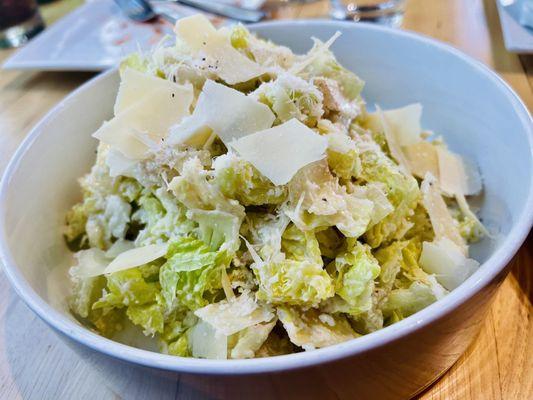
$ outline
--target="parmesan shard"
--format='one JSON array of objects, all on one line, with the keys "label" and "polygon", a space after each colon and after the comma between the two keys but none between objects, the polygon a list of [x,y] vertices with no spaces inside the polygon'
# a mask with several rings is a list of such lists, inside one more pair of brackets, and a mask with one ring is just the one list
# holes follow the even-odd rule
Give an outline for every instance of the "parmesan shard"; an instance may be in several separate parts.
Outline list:
[{"label": "parmesan shard", "polygon": [[422,203],[429,215],[432,226],[435,233],[435,241],[445,238],[453,242],[466,256],[467,252],[467,246],[459,231],[459,230],[442,197],[436,180],[431,174],[427,174],[421,185],[422,199]]},{"label": "parmesan shard", "polygon": [[103,273],[108,274],[132,268],[148,263],[166,255],[168,244],[154,244],[131,249],[120,254],[106,267]]},{"label": "parmesan shard", "polygon": [[129,159],[139,160],[147,157],[150,144],[159,145],[166,138],[169,128],[179,122],[184,117],[189,115],[189,108],[193,98],[193,90],[191,86],[178,86],[180,90],[160,87],[155,88],[147,94],[142,94],[136,102],[123,110],[111,120],[103,124],[92,136],[109,145]]},{"label": "parmesan shard", "polygon": [[271,321],[273,322],[259,324],[252,326],[243,331],[239,336],[237,343],[231,351],[231,359],[253,358],[255,354],[267,339],[270,333],[276,324],[277,320]]},{"label": "parmesan shard", "polygon": [[120,152],[118,150],[110,149],[108,152],[105,160],[106,164],[109,168],[109,174],[111,177],[124,176],[128,176],[133,167],[137,164],[137,160],[130,159],[126,157]]},{"label": "parmesan shard", "polygon": [[344,342],[357,337],[357,333],[353,330],[345,316],[341,314],[325,314],[316,309],[312,308],[304,311],[291,306],[281,306],[276,309],[278,317],[286,331],[292,343],[302,347],[306,351],[324,347]]},{"label": "parmesan shard", "polygon": [[479,263],[475,260],[466,257],[461,250],[455,243],[444,237],[434,242],[424,242],[423,245],[419,263],[423,270],[429,274],[434,274],[436,279],[443,287],[450,291],[456,288],[463,282],[479,267]]},{"label": "parmesan shard", "polygon": [[192,115],[173,127],[167,140],[168,144],[173,145],[182,143],[198,147],[202,146],[214,132],[227,145],[233,140],[260,130],[270,128],[275,120],[275,116],[269,107],[236,90],[207,79]]},{"label": "parmesan shard", "polygon": [[404,154],[399,141],[395,132],[390,125],[382,110],[377,105],[377,114],[387,142],[390,151],[392,156],[397,162],[403,168],[405,172],[410,173],[410,166]]},{"label": "parmesan shard", "polygon": [[192,356],[196,358],[215,359],[227,359],[228,343],[228,337],[218,332],[208,323],[200,320],[188,333],[188,339],[191,350]]},{"label": "parmesan shard", "polygon": [[326,137],[321,136],[297,120],[292,119],[283,124],[246,136],[232,142],[230,146],[238,152],[242,158],[249,162],[276,185],[283,185],[289,182],[296,173],[303,167],[313,162],[323,159],[329,142]]},{"label": "parmesan shard", "polygon": [[415,144],[421,142],[421,124],[422,106],[418,102],[401,108],[389,110],[383,112],[385,118],[392,131],[393,131],[397,141],[400,146],[406,146]]},{"label": "parmesan shard", "polygon": [[[143,73],[128,67],[121,74],[121,81],[114,107],[114,114],[117,115],[140,100],[141,97],[156,91],[166,92],[170,98],[178,95],[182,95],[183,90],[187,87],[165,79]],[[186,89],[187,95],[190,89]]]},{"label": "parmesan shard", "polygon": [[265,305],[259,305],[256,301],[253,294],[246,292],[233,300],[223,300],[217,303],[210,304],[195,311],[195,315],[202,320],[208,323],[220,333],[229,336],[242,330],[257,324],[270,321],[274,318],[274,314],[271,308]]},{"label": "parmesan shard", "polygon": [[95,248],[91,248],[86,250],[80,250],[74,255],[78,263],[69,271],[71,275],[77,278],[86,278],[98,276],[103,274],[108,262],[106,255],[102,250]]},{"label": "parmesan shard", "polygon": [[232,85],[238,83],[245,82],[262,75],[267,72],[264,68],[241,53],[232,46],[229,37],[222,31],[217,31],[208,19],[203,14],[196,14],[196,15],[178,20],[175,26],[175,32],[180,39],[183,40],[194,53],[200,53],[206,56],[206,63],[209,70],[217,75],[228,84]]},{"label": "parmesan shard", "polygon": [[438,179],[440,175],[439,172],[439,166],[436,146],[429,142],[425,141],[421,141],[413,144],[407,145],[402,148],[409,164],[410,169],[413,175],[422,179],[429,173]]},{"label": "parmesan shard", "polygon": [[463,159],[458,155],[441,146],[437,150],[440,180],[441,188],[445,194],[449,196],[460,195],[472,195],[481,192],[481,180],[475,168],[464,163]]}]

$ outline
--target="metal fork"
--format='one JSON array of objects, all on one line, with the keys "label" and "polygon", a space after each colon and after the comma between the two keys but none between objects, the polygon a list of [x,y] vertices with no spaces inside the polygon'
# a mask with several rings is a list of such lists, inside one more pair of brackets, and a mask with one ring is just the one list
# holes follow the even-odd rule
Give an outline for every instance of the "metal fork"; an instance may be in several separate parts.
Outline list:
[{"label": "metal fork", "polygon": [[[225,17],[245,22],[257,22],[261,20],[266,16],[264,12],[258,10],[254,10],[242,8],[225,4],[202,0],[176,0],[176,2],[201,10]],[[175,24],[176,18],[164,12],[156,13],[148,1],[144,0],[115,0],[116,3],[128,17],[136,21],[145,22],[160,16]]]}]

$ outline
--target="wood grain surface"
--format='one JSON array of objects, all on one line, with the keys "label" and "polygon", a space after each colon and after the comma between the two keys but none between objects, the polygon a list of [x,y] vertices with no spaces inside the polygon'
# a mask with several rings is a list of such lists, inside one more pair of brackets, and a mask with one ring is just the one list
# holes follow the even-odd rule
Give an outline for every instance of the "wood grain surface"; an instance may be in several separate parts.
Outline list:
[{"label": "wood grain surface", "polygon": [[[0,399],[198,399],[198,393],[184,384],[170,379],[153,379],[139,372],[115,371],[73,351],[47,326],[20,301],[0,271]],[[533,238],[531,234],[513,261],[512,271],[503,284],[493,304],[479,336],[450,371],[417,398],[425,400],[470,400],[533,399],[533,325],[531,320],[533,285]],[[529,108],[533,111],[533,56],[518,56],[505,51],[494,0],[408,0],[403,27],[447,42],[496,70],[517,92]],[[11,155],[32,126],[52,107],[68,93],[93,76],[89,73],[49,73],[0,71],[0,173],[4,169]],[[310,18],[327,16],[328,1],[320,1],[312,4],[294,4],[275,9],[271,6],[274,18]],[[79,3],[79,0],[63,0],[43,7],[44,18],[52,20]],[[0,51],[0,63],[12,52]]]}]

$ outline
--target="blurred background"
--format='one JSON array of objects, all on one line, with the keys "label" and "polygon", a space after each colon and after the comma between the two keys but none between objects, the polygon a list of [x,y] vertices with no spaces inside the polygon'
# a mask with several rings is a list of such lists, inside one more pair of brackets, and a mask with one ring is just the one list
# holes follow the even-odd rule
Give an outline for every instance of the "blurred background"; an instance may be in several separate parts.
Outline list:
[{"label": "blurred background", "polygon": [[[0,0],[0,48],[21,47],[20,51],[13,53],[4,63],[5,69],[88,70],[104,70],[117,64],[122,57],[140,48],[146,50],[154,46],[167,34],[171,33],[174,22],[179,18],[202,11],[218,26],[240,22],[245,23],[276,19],[307,18],[321,18],[356,22],[360,21],[401,28],[405,12],[423,14],[426,2],[405,0],[189,0],[167,1],[122,0]],[[507,51],[521,53],[533,53],[533,0],[490,0],[496,4]],[[449,13],[458,12],[457,1],[440,1],[447,4]],[[447,22],[444,14],[442,24]]]}]

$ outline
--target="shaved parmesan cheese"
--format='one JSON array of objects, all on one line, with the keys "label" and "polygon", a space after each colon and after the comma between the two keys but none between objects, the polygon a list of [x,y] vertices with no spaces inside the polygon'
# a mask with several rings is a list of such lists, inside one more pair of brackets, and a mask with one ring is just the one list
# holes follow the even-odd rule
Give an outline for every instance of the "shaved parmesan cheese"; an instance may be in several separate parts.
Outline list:
[{"label": "shaved parmesan cheese", "polygon": [[422,141],[420,142],[405,146],[402,149],[407,159],[412,174],[423,179],[428,172],[438,179],[439,175],[439,166],[436,146],[426,141]]},{"label": "shaved parmesan cheese", "polygon": [[105,162],[109,169],[109,174],[111,177],[124,176],[129,176],[128,172],[137,164],[138,160],[134,160],[130,159],[125,156],[120,152],[114,149],[110,149],[107,154]]},{"label": "shaved parmesan cheese", "polygon": [[328,143],[327,138],[319,135],[296,119],[292,119],[284,124],[243,137],[230,144],[245,160],[253,164],[259,171],[276,185],[282,185],[288,183],[295,174],[303,167],[313,162],[324,158]]},{"label": "shaved parmesan cheese", "polygon": [[422,106],[418,102],[398,109],[387,110],[383,112],[385,118],[390,128],[394,133],[398,144],[401,146],[406,146],[415,144],[421,141],[421,125],[420,123],[422,111]]},{"label": "shaved parmesan cheese", "polygon": [[221,283],[222,287],[226,296],[227,300],[231,301],[235,300],[235,295],[231,286],[231,282],[227,274],[226,268],[222,270]]},{"label": "shaved parmesan cheese", "polygon": [[424,271],[430,274],[434,274],[438,282],[448,290],[453,290],[468,278],[479,266],[478,262],[465,256],[462,251],[455,243],[444,237],[435,242],[424,242],[419,262]]},{"label": "shaved parmesan cheese", "polygon": [[468,195],[475,195],[479,194],[482,190],[483,185],[482,184],[482,179],[478,168],[476,164],[470,160],[465,158],[462,158],[466,179],[466,186],[468,191],[463,194]]},{"label": "shaved parmesan cheese", "polygon": [[324,317],[320,318],[324,314],[316,309],[311,308],[305,311],[292,307],[285,306],[277,308],[277,314],[279,319],[282,323],[292,343],[302,347],[306,350],[310,350],[324,347],[347,341],[358,336],[353,330],[345,316],[341,314],[333,314],[329,315],[333,321],[333,325],[329,317],[327,323],[323,322]]},{"label": "shaved parmesan cheese", "polygon": [[438,147],[437,151],[439,168],[440,180],[441,188],[445,194],[452,196],[457,194],[470,195],[478,193],[481,191],[481,180],[474,167],[469,164],[468,172],[465,164],[460,156],[451,152],[447,149],[443,147]]},{"label": "shaved parmesan cheese", "polygon": [[167,135],[170,126],[180,122],[183,117],[189,114],[189,108],[193,98],[193,91],[192,86],[181,86],[180,91],[159,87],[154,88],[147,94],[140,97],[138,101],[125,109],[112,119],[101,126],[93,135],[96,138],[122,153],[125,157],[137,160],[145,158],[148,150],[147,139],[154,144],[159,144]]},{"label": "shaved parmesan cheese", "polygon": [[467,246],[441,195],[435,179],[431,174],[427,174],[421,185],[422,198],[422,202],[428,213],[435,235],[437,241],[443,238],[450,240],[458,246],[464,254],[467,254]]},{"label": "shaved parmesan cheese", "polygon": [[166,244],[154,244],[128,250],[118,255],[105,269],[102,273],[108,274],[136,267],[150,262],[162,257],[166,254],[168,245]]},{"label": "shaved parmesan cheese", "polygon": [[393,131],[391,127],[382,110],[377,105],[377,114],[387,142],[390,151],[392,156],[398,163],[406,172],[410,172],[410,167],[408,162],[404,154],[397,136],[395,131]]},{"label": "shaved parmesan cheese", "polygon": [[270,128],[275,120],[275,116],[267,106],[236,90],[207,79],[192,115],[186,119],[180,124],[173,127],[168,139],[169,144],[185,143],[197,147],[202,146],[214,131],[226,145],[233,140],[260,130]]},{"label": "shaved parmesan cheese", "polygon": [[445,194],[452,196],[455,194],[465,194],[467,190],[465,173],[461,157],[455,154],[442,147],[437,148],[441,188]]},{"label": "shaved parmesan cheese", "polygon": [[214,359],[227,359],[227,336],[224,335],[218,332],[208,323],[200,320],[188,333],[188,339],[191,350],[192,356],[197,358]]},{"label": "shaved parmesan cheese", "polygon": [[328,140],[328,149],[340,153],[344,154],[356,149],[354,141],[346,134],[336,131],[325,135]]},{"label": "shaved parmesan cheese", "polygon": [[[116,116],[140,100],[141,97],[156,91],[163,93],[164,91],[170,97],[182,96],[185,91],[187,97],[190,91],[189,87],[175,83],[169,80],[146,74],[130,68],[126,68],[121,74],[121,81],[114,107],[114,112]],[[188,101],[189,106],[191,101]]]},{"label": "shaved parmesan cheese", "polygon": [[215,328],[217,332],[229,336],[251,326],[264,322],[268,322],[274,318],[274,314],[271,308],[265,305],[259,305],[251,293],[245,292],[240,296],[231,301],[225,300],[212,304],[206,306],[195,311],[195,315]]},{"label": "shaved parmesan cheese", "polygon": [[481,189],[481,181],[477,172],[471,165],[468,169],[469,173],[468,175],[466,165],[460,156],[451,152],[443,147],[439,147],[437,151],[439,167],[440,179],[443,192],[451,196],[458,194],[469,195],[478,193]]},{"label": "shaved parmesan cheese", "polygon": [[123,253],[134,248],[135,247],[134,242],[122,239],[118,239],[105,253],[105,256],[110,259],[112,260],[113,259],[122,253]]},{"label": "shaved parmesan cheese", "polygon": [[242,82],[245,82],[264,74],[266,70],[258,64],[248,58],[233,47],[228,36],[222,31],[217,31],[206,17],[200,13],[195,15],[178,20],[175,27],[175,31],[178,37],[186,43],[193,52],[200,53],[206,56],[206,62],[209,69],[227,83],[231,85]]},{"label": "shaved parmesan cheese", "polygon": [[250,327],[245,330],[239,336],[237,343],[231,351],[231,359],[253,358],[255,356],[255,352],[261,347],[276,324],[277,319],[271,322],[264,324],[258,324]]},{"label": "shaved parmesan cheese", "polygon": [[108,263],[105,253],[101,250],[96,248],[90,248],[92,249],[82,250],[76,253],[75,257],[77,261],[77,265],[70,270],[70,274],[77,278],[87,278],[102,275]]}]

